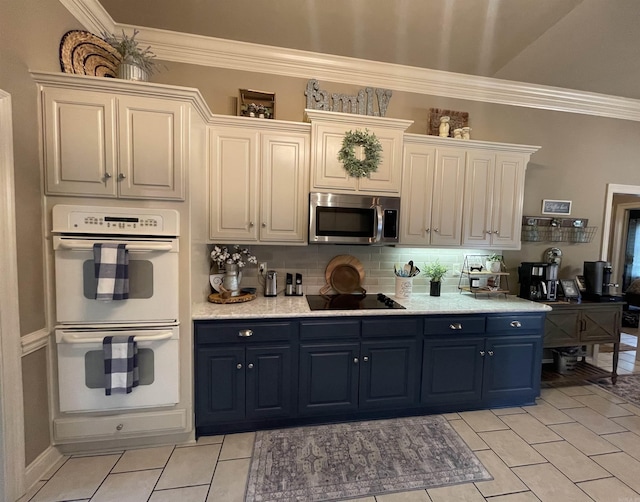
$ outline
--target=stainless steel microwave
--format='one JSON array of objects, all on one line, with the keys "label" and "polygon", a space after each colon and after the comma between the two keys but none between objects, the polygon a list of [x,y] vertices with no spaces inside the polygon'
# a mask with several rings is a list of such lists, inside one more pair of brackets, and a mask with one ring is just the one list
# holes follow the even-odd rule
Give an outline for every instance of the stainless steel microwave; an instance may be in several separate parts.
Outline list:
[{"label": "stainless steel microwave", "polygon": [[387,197],[347,194],[310,193],[310,204],[309,243],[328,243],[381,245],[398,243],[400,201],[400,197]]}]

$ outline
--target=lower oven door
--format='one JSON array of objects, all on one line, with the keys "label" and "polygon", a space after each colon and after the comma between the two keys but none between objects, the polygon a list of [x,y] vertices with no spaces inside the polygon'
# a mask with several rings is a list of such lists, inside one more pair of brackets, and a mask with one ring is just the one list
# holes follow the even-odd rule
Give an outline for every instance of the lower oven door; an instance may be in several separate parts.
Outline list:
[{"label": "lower oven door", "polygon": [[[119,323],[129,323],[151,322],[168,324],[177,321],[179,300],[178,243],[177,239],[136,240],[128,239],[90,238],[59,236],[54,236],[55,271],[56,285],[56,312],[57,322],[71,324],[104,322]],[[125,300],[104,301],[95,299],[97,283],[93,255],[93,245],[99,242],[116,242],[126,244],[129,256],[129,298]]]},{"label": "lower oven door", "polygon": [[[179,326],[174,326],[153,328],[116,330],[86,329],[59,329],[55,331],[57,344],[58,380],[60,407],[60,412],[82,412],[112,410],[118,410],[175,405],[179,400]],[[102,342],[105,336],[122,336],[134,335],[138,349],[138,362],[140,382],[129,394],[119,394],[105,395],[105,374]]]}]

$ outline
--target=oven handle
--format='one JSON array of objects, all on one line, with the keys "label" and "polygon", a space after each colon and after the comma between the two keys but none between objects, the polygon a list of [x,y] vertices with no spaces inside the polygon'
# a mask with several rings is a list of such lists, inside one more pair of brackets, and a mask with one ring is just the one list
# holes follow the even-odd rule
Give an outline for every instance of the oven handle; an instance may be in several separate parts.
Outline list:
[{"label": "oven handle", "polygon": [[[77,344],[80,343],[102,343],[104,338],[105,337],[84,338],[72,333],[63,333],[60,340],[65,343]],[[158,341],[170,339],[173,335],[173,331],[164,331],[151,335],[138,335],[134,337],[134,341],[139,342]]]},{"label": "oven handle", "polygon": [[[170,251],[174,248],[171,243],[146,243],[144,244],[126,244],[126,249],[130,251]],[[61,240],[58,246],[62,249],[71,250],[92,250],[94,245],[92,242],[87,242],[75,240]]]}]

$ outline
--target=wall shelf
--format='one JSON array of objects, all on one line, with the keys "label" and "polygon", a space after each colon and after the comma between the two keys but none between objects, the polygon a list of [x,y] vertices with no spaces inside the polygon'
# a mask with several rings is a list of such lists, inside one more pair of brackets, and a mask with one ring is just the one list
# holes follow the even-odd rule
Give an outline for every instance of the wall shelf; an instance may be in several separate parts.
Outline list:
[{"label": "wall shelf", "polygon": [[588,219],[582,218],[560,218],[529,216],[523,216],[521,240],[524,242],[557,242],[588,243],[592,241],[597,231],[597,227],[592,226],[588,226]]}]

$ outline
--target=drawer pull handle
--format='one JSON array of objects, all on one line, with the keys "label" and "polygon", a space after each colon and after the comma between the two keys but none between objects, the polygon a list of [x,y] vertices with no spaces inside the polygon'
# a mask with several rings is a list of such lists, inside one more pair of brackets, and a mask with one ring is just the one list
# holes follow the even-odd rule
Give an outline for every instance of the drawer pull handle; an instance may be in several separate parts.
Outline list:
[{"label": "drawer pull handle", "polygon": [[238,370],[242,369],[242,364],[240,363],[238,363],[236,367],[237,367]]},{"label": "drawer pull handle", "polygon": [[488,355],[491,356],[495,355],[494,354],[494,352],[492,351],[488,351]]},{"label": "drawer pull handle", "polygon": [[241,337],[249,337],[253,336],[253,332],[251,329],[247,329],[245,330],[241,330],[238,332],[238,336]]},{"label": "drawer pull handle", "polygon": [[363,360],[364,362],[368,362],[369,361],[369,357],[365,356],[364,355]]},{"label": "drawer pull handle", "polygon": [[485,352],[486,351],[482,350],[481,349],[480,354],[483,358],[485,356]]},{"label": "drawer pull handle", "polygon": [[354,364],[358,364],[359,361],[357,357],[353,359]]},{"label": "drawer pull handle", "polygon": [[462,328],[462,324],[460,323],[453,323],[449,326],[451,330],[461,330]]},{"label": "drawer pull handle", "polygon": [[515,321],[511,321],[510,326],[516,328],[520,328],[522,325],[520,321],[514,320]]},{"label": "drawer pull handle", "polygon": [[252,369],[254,368],[254,364],[253,363],[249,363],[247,367],[249,368],[247,369]]},{"label": "drawer pull handle", "polygon": [[121,423],[116,426],[116,430],[118,430],[119,431],[123,429],[124,425]]}]

